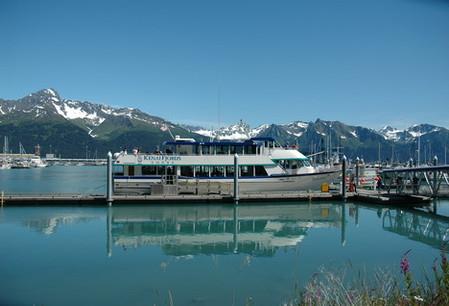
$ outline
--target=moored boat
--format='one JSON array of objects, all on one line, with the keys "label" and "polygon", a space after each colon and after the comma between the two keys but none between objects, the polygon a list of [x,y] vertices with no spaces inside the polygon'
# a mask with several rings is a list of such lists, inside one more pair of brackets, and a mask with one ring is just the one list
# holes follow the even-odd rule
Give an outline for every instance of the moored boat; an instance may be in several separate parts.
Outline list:
[{"label": "moored boat", "polygon": [[135,150],[131,153],[124,151],[115,154],[114,171],[114,192],[129,194],[150,194],[155,184],[162,184],[175,185],[180,181],[185,186],[191,186],[183,191],[197,193],[200,189],[210,191],[210,185],[218,186],[218,193],[230,192],[234,177],[234,154],[238,155],[239,165],[238,172],[240,193],[320,190],[322,183],[329,183],[336,179],[341,172],[337,169],[317,169],[312,166],[308,158],[295,149],[282,147],[272,137],[259,137],[240,142],[222,141],[198,142],[189,138],[181,138],[177,136],[175,140],[164,143],[162,152],[144,153]]}]

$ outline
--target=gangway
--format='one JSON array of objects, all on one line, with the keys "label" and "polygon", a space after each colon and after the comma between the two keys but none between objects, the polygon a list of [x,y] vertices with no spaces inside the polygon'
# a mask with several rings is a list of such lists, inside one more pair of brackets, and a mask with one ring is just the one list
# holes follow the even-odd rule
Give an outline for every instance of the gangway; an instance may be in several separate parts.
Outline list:
[{"label": "gangway", "polygon": [[445,195],[445,196],[449,195],[449,165],[436,165],[438,159],[434,159],[434,166],[407,167],[381,170],[380,174],[382,178],[384,186],[389,193],[394,188],[398,194],[405,193],[428,195],[435,197]]}]

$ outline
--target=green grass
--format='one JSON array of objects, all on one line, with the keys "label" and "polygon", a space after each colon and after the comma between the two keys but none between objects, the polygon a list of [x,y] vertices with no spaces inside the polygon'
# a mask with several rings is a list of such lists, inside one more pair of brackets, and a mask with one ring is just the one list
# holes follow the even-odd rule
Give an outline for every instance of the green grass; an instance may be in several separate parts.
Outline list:
[{"label": "green grass", "polygon": [[390,272],[380,270],[368,279],[363,273],[349,274],[346,269],[335,272],[322,269],[316,273],[301,292],[298,292],[296,300],[291,302],[290,305],[352,305],[357,306],[374,305],[449,305],[449,265],[445,252],[442,250],[440,259],[435,261],[432,266],[433,274],[432,278],[426,277],[424,282],[419,282],[415,281],[410,270],[410,263],[406,252],[400,262],[401,274],[400,278],[393,276]]}]

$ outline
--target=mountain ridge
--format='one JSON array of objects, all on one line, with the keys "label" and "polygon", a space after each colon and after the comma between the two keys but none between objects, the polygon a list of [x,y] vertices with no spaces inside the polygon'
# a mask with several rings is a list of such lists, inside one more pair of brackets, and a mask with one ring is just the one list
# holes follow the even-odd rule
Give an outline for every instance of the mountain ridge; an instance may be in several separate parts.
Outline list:
[{"label": "mountain ridge", "polygon": [[[172,138],[174,134],[205,141],[213,138],[223,140],[242,140],[254,137],[270,136],[274,138],[283,145],[298,145],[304,153],[313,153],[338,147],[351,158],[359,156],[369,160],[379,159],[379,150],[382,159],[406,160],[410,158],[416,158],[416,147],[418,138],[424,146],[433,146],[429,150],[428,155],[436,154],[443,158],[442,151],[449,141],[449,132],[447,128],[425,123],[402,129],[386,126],[378,130],[360,126],[346,124],[342,122],[318,119],[309,122],[298,120],[286,124],[266,123],[253,128],[241,119],[238,123],[212,130],[197,126],[180,125],[144,112],[137,108],[123,107],[114,107],[104,104],[62,98],[54,88],[47,88],[16,100],[0,99],[0,135],[10,136],[14,147],[20,140],[24,146],[32,147],[39,142],[44,153],[54,151],[65,156],[77,157],[93,154],[94,147],[100,156],[106,154],[107,150],[119,150],[124,147],[138,147],[154,151],[164,141]],[[426,147],[420,149],[426,151]]]}]

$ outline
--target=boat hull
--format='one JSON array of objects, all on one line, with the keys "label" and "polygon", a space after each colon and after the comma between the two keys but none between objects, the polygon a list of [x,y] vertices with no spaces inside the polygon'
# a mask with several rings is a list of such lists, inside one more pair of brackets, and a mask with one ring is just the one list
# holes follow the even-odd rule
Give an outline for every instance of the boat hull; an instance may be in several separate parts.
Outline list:
[{"label": "boat hull", "polygon": [[[340,175],[340,171],[324,171],[321,172],[293,175],[272,176],[264,177],[239,177],[239,187],[240,193],[273,192],[295,192],[313,190],[320,190],[322,183],[333,183]],[[226,178],[220,177],[195,178],[178,177],[177,184],[179,193],[194,193],[199,194],[210,193],[233,194],[233,177]],[[146,176],[128,177],[119,176],[114,178],[114,192],[118,194],[151,194],[151,187],[152,185],[161,183],[161,177],[157,176],[145,177]]]}]

